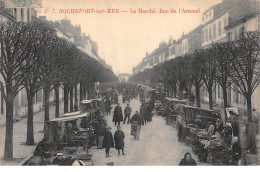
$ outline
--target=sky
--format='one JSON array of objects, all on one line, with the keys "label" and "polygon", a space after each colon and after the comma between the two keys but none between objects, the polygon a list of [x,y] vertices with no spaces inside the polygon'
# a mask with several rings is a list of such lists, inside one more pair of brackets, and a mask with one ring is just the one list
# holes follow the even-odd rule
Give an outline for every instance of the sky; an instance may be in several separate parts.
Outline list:
[{"label": "sky", "polygon": [[[107,62],[107,64],[111,65],[115,74],[124,73],[132,74],[132,68],[136,66],[145,57],[146,52],[150,53],[159,46],[159,43],[163,41],[168,42],[170,36],[174,39],[179,39],[184,31],[185,34],[197,27],[201,22],[201,17],[203,12],[212,6],[223,1],[221,0],[42,0],[43,4],[42,13],[47,9],[51,11],[40,15],[46,15],[48,20],[60,20],[65,18],[70,19],[73,25],[79,24],[81,25],[81,29],[86,35],[90,35],[91,39],[98,43],[98,49],[99,56]],[[119,9],[121,13],[108,14],[110,13],[74,14],[59,14],[60,9],[93,9],[98,10],[107,10],[108,8]],[[179,8],[182,9],[193,10],[200,9],[201,13],[197,14],[178,13]],[[143,13],[138,13],[139,8],[145,10],[154,9],[158,12],[155,14]],[[159,13],[159,9],[169,10],[173,9],[177,10],[177,13]],[[137,13],[129,13],[130,9],[137,10]],[[56,13],[51,13],[54,8]]]}]

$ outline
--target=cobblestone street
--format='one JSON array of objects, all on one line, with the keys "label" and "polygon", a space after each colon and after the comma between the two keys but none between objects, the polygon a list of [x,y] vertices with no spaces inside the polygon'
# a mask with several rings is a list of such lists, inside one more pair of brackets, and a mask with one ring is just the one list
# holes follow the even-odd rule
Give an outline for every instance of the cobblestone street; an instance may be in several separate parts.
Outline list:
[{"label": "cobblestone street", "polygon": [[[93,153],[93,158],[94,165],[105,165],[110,162],[114,162],[114,165],[120,166],[133,165],[131,166],[146,165],[178,165],[180,161],[183,157],[186,152],[191,152],[191,148],[187,146],[183,143],[178,142],[177,134],[177,130],[172,126],[166,125],[164,118],[158,116],[154,116],[153,121],[144,126],[142,126],[141,131],[140,140],[138,141],[133,138],[130,134],[131,128],[130,124],[125,124],[121,125],[124,132],[126,136],[125,141],[125,150],[126,156],[120,155],[118,157],[117,150],[113,149],[109,150],[112,157],[108,158],[105,158],[105,149],[100,149],[92,148],[90,152]],[[140,101],[137,99],[133,99],[130,104],[133,112],[140,109]],[[116,126],[112,122],[112,115],[107,116],[108,123],[112,128],[113,134],[116,130]],[[121,103],[122,111],[125,109],[126,103]],[[197,161],[197,157],[193,154],[193,158]],[[121,102],[121,95],[119,98],[120,102]]]}]

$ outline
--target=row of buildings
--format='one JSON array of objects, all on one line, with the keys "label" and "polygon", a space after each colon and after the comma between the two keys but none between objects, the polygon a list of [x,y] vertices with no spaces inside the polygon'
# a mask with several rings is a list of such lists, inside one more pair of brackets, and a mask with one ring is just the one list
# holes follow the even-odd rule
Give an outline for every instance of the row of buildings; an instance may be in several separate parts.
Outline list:
[{"label": "row of buildings", "polygon": [[[87,35],[81,31],[81,25],[72,26],[71,21],[65,18],[65,19],[58,21],[48,21],[45,16],[37,16],[37,11],[33,8],[5,8],[5,0],[0,0],[0,23],[5,22],[11,21],[16,22],[38,22],[44,23],[55,29],[58,36],[65,39],[73,44],[83,52],[87,54],[92,58],[98,61],[104,66],[109,69],[113,69],[98,55],[98,44],[94,41]],[[15,98],[14,103],[14,113],[17,118],[27,114],[27,99],[26,90],[22,89]],[[41,110],[44,106],[43,101],[44,103],[44,97],[43,90],[39,90],[36,94],[34,98],[34,111],[36,112]],[[0,91],[0,114],[3,115],[5,114],[5,102],[3,96]],[[50,102],[54,102],[54,89],[50,94]],[[63,99],[63,95],[64,93],[62,88],[60,87],[59,91],[60,99]],[[0,76],[0,80],[3,81],[1,74]],[[81,92],[77,91],[78,95]],[[79,91],[79,85],[78,88]]]},{"label": "row of buildings", "polygon": [[[239,35],[245,31],[255,31],[260,30],[260,22],[259,9],[260,5],[258,0],[223,0],[222,2],[211,7],[204,12],[201,17],[201,21],[200,25],[187,34],[183,34],[179,39],[175,40],[170,38],[168,42],[164,42],[160,43],[158,48],[151,53],[146,53],[146,55],[143,59],[137,66],[133,68],[133,74],[136,74],[150,68],[154,67],[154,66],[176,57],[181,56],[192,53],[197,49],[203,49],[209,47],[215,43],[238,39]],[[238,107],[239,110],[244,111],[246,108],[246,102],[244,97],[238,93],[232,90],[228,90],[228,105]],[[214,101],[216,105],[223,106],[222,90],[220,85],[216,84],[216,86],[213,97]],[[260,102],[258,98],[260,97],[260,85],[255,91],[253,97],[252,96],[253,107],[256,111],[260,112]],[[208,101],[208,94],[205,89],[201,88],[201,100]]]}]

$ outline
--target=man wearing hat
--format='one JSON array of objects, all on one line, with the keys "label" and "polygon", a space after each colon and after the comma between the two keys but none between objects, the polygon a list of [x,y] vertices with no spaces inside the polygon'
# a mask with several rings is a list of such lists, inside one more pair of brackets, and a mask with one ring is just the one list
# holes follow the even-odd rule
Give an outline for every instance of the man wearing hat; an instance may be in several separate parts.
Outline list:
[{"label": "man wearing hat", "polygon": [[108,126],[106,127],[106,131],[104,135],[103,146],[104,149],[105,147],[106,158],[111,157],[109,154],[110,148],[113,148],[114,147],[114,143],[113,136],[111,132],[111,130],[112,128]]},{"label": "man wearing hat", "polygon": [[123,119],[122,109],[119,103],[117,103],[117,105],[114,109],[113,122],[115,122],[115,127],[117,124],[120,125],[120,122],[124,120]]},{"label": "man wearing hat", "polygon": [[122,132],[121,127],[119,124],[117,127],[117,130],[114,135],[115,147],[116,150],[117,148],[118,152],[118,157],[120,154],[120,149],[122,150],[122,154],[125,155],[124,150],[124,141],[125,135],[123,131]]},{"label": "man wearing hat", "polygon": [[123,123],[124,125],[127,119],[127,123],[128,125],[130,121],[130,117],[132,110],[129,104],[128,102],[127,107],[125,107],[124,113],[125,117],[124,115],[124,121]]}]

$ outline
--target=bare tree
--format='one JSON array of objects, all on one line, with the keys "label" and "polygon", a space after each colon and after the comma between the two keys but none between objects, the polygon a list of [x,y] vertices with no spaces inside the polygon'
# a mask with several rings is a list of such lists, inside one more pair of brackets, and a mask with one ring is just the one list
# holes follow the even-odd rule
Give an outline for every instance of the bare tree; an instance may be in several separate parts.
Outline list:
[{"label": "bare tree", "polygon": [[35,24],[28,24],[27,23],[26,28],[27,26],[29,33],[30,31],[29,38],[31,41],[30,47],[29,45],[26,50],[25,49],[27,58],[25,59],[24,63],[20,64],[24,67],[22,71],[21,69],[23,79],[22,77],[23,84],[26,90],[27,95],[28,107],[27,129],[27,135],[26,144],[30,145],[34,145],[34,140],[33,119],[33,99],[36,93],[41,87],[42,84],[40,78],[40,66],[39,62],[41,57],[41,52],[47,41],[54,33],[53,31],[41,24],[33,23]]},{"label": "bare tree", "polygon": [[[225,43],[218,43],[213,45],[210,49],[211,49],[213,53],[212,54],[214,58],[215,56],[216,62],[216,79],[217,83],[221,86],[222,90],[224,108],[227,108],[228,106],[227,93],[229,86],[228,84],[230,79],[229,80],[229,75],[231,68],[232,61],[230,59],[230,54],[229,52],[231,48],[229,41]],[[225,122],[227,119],[227,115],[225,110]]]},{"label": "bare tree", "polygon": [[30,32],[24,23],[7,22],[0,24],[0,47],[1,51],[0,62],[1,67],[0,71],[5,83],[0,82],[1,88],[4,98],[6,102],[6,127],[5,142],[4,159],[8,160],[13,158],[13,107],[13,103],[14,99],[18,92],[22,89],[23,81],[23,75],[22,71],[27,67],[23,65],[27,57],[26,50],[31,44],[31,41],[29,36]]},{"label": "bare tree", "polygon": [[212,111],[213,107],[213,92],[215,88],[216,69],[216,59],[214,58],[214,54],[211,49],[205,49],[200,51],[205,51],[201,53],[203,57],[205,62],[204,67],[203,77],[204,85],[203,85],[208,92],[209,96],[209,106]]},{"label": "bare tree", "polygon": [[205,66],[205,59],[203,57],[204,50],[195,50],[194,55],[194,59],[193,57],[191,65],[192,71],[192,77],[193,83],[195,87],[195,91],[196,97],[197,107],[201,108],[200,97],[200,89],[202,86],[204,81],[203,78],[204,73],[205,69],[204,64]]},{"label": "bare tree", "polygon": [[258,56],[259,54],[259,33],[258,31],[256,32],[248,32],[240,36],[239,40],[229,43],[231,44],[230,53],[231,69],[229,73],[229,76],[233,84],[231,86],[232,89],[241,94],[246,98],[247,103],[247,107],[248,121],[252,123],[252,105],[251,98],[253,93],[259,84],[260,80],[259,78],[260,76],[260,65]]}]

